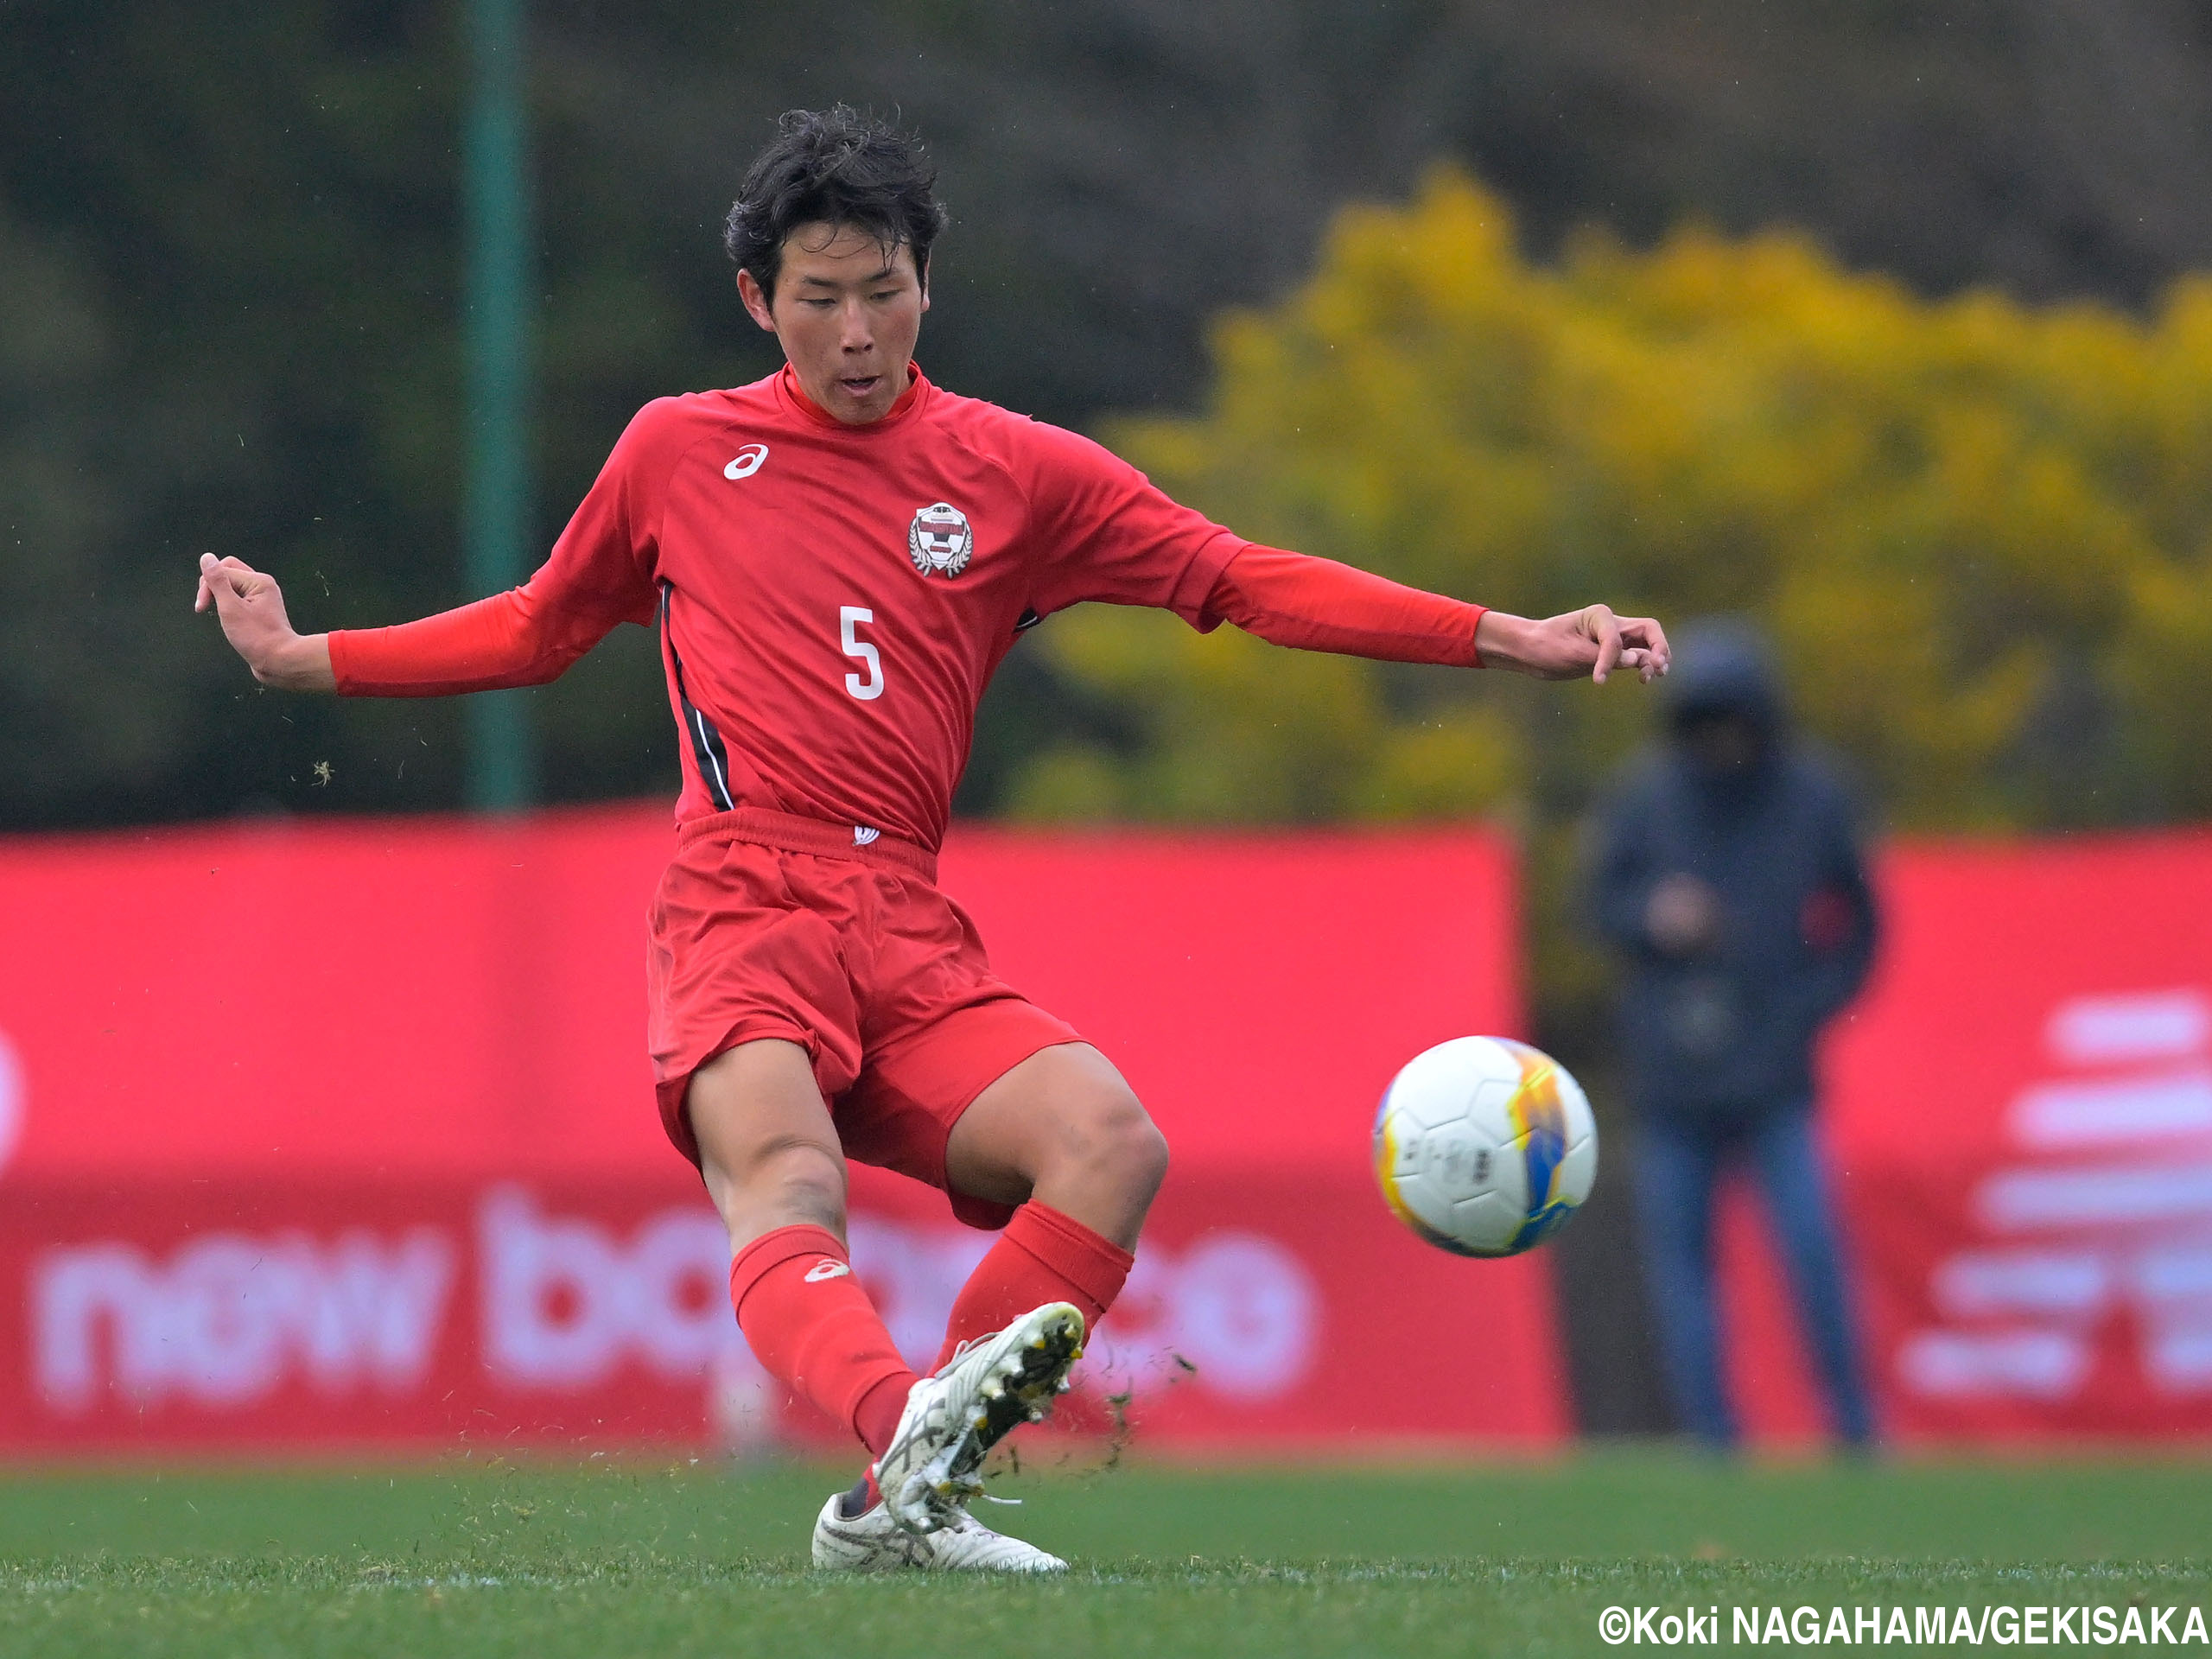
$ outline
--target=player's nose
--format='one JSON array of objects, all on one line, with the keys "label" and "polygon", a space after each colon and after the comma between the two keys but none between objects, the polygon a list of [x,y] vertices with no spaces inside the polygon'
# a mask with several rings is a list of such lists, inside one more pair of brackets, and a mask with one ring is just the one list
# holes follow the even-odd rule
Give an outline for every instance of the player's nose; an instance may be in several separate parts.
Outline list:
[{"label": "player's nose", "polygon": [[872,327],[865,308],[856,302],[843,308],[841,318],[841,345],[845,351],[862,351],[869,348],[873,343]]}]

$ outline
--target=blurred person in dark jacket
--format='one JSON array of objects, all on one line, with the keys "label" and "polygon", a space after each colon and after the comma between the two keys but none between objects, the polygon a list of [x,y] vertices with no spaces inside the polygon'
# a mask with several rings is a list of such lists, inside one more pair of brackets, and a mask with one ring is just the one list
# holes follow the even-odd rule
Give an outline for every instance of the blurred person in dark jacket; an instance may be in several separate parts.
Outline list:
[{"label": "blurred person in dark jacket", "polygon": [[1712,1447],[1732,1446],[1738,1427],[1721,1375],[1713,1262],[1713,1204],[1719,1177],[1740,1165],[1756,1179],[1780,1245],[1840,1440],[1863,1446],[1873,1433],[1834,1217],[1813,1131],[1812,1045],[1821,1029],[1860,988],[1872,959],[1877,918],[1855,833],[1853,800],[1835,771],[1790,734],[1774,670],[1760,638],[1745,624],[1715,620],[1694,626],[1681,638],[1669,684],[1667,737],[1624,778],[1599,822],[1593,893],[1600,929],[1628,958],[1622,1018],[1638,1133],[1637,1196],[1647,1278],[1679,1421]]}]

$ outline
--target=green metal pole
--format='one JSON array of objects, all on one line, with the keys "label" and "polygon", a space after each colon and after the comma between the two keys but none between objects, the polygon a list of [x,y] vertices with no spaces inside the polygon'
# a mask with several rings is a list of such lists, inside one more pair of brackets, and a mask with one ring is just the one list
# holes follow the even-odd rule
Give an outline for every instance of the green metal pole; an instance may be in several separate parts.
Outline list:
[{"label": "green metal pole", "polygon": [[[524,0],[465,0],[473,77],[463,143],[468,474],[464,510],[465,574],[472,597],[518,585],[530,569],[531,482],[528,439],[531,348],[530,318],[531,205],[528,177],[524,86]],[[526,692],[512,690],[477,694],[466,701],[467,752],[467,802],[474,811],[513,812],[526,809],[536,794],[537,767]]]}]

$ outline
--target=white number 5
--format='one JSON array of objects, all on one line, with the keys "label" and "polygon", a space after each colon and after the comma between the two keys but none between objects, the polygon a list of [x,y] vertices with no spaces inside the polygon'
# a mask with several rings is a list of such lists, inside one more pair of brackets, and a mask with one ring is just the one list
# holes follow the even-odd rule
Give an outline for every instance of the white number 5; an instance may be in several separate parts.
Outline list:
[{"label": "white number 5", "polygon": [[847,605],[840,609],[842,646],[844,654],[862,662],[868,671],[865,681],[859,674],[849,671],[844,677],[847,691],[856,699],[871,700],[881,696],[885,684],[878,647],[856,637],[856,625],[874,622],[871,609]]}]

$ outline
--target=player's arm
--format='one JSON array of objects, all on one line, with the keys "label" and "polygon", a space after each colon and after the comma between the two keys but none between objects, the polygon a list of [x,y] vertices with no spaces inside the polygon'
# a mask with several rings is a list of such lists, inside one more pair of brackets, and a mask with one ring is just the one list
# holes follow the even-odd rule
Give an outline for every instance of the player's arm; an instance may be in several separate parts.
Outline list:
[{"label": "player's arm", "polygon": [[1383,660],[1507,668],[1548,679],[1590,677],[1602,683],[1616,667],[1637,672],[1645,683],[1667,671],[1671,656],[1662,629],[1653,618],[1620,618],[1602,604],[1548,619],[1531,620],[1415,589],[1336,562],[1254,544],[1239,551],[1223,569],[1207,601],[1207,611],[1273,643]]},{"label": "player's arm", "polygon": [[276,580],[236,559],[202,556],[195,610],[216,609],[226,639],[264,685],[354,696],[428,696],[545,683],[556,677],[621,621],[650,622],[658,603],[657,566],[658,505],[670,467],[693,435],[676,413],[678,400],[663,399],[646,406],[631,423],[543,564],[525,585],[449,611],[390,627],[301,635],[292,628]]},{"label": "player's arm", "polygon": [[1136,469],[1086,438],[1041,423],[1024,423],[1011,454],[1039,515],[1046,556],[1029,607],[1039,616],[1086,601],[1168,607],[1203,631],[1224,620],[1275,644],[1391,660],[1507,667],[1542,677],[1606,679],[1617,666],[1636,671],[1646,681],[1666,671],[1670,659],[1662,629],[1649,618],[1620,619],[1601,604],[1546,620],[1526,619],[1425,593],[1331,561],[1249,543],[1163,494]]},{"label": "player's arm", "polygon": [[280,689],[384,696],[429,696],[546,683],[583,655],[620,620],[643,620],[629,613],[639,607],[550,603],[537,582],[395,627],[302,635],[292,629],[276,581],[237,559],[203,555],[195,610],[216,609],[226,639],[261,683]]}]

